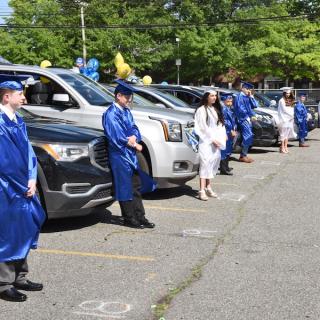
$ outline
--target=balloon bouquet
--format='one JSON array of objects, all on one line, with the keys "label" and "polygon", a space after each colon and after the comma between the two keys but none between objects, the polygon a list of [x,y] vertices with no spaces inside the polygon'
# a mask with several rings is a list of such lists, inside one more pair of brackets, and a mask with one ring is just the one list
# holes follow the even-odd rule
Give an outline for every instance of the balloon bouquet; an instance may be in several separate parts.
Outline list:
[{"label": "balloon bouquet", "polygon": [[115,57],[114,62],[115,65],[117,69],[116,76],[121,79],[126,80],[131,83],[149,85],[153,82],[151,77],[147,75],[142,78],[142,79],[133,74],[132,70],[129,64],[125,63],[124,59],[120,52],[118,52]]},{"label": "balloon bouquet", "polygon": [[98,72],[97,72],[99,68],[100,64],[98,60],[95,58],[90,58],[86,66],[84,66],[84,59],[80,57],[79,56],[76,60],[76,65],[79,69],[79,72],[82,74],[95,81],[99,81],[100,76]]}]

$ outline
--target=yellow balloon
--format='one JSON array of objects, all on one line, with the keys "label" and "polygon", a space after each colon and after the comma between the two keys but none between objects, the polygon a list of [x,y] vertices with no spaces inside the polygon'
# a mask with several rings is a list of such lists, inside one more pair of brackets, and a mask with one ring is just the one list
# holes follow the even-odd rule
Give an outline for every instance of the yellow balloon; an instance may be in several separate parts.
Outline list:
[{"label": "yellow balloon", "polygon": [[52,66],[51,62],[47,60],[43,60],[40,64],[40,67],[43,68],[49,67]]},{"label": "yellow balloon", "polygon": [[114,63],[117,68],[122,64],[124,63],[124,59],[120,52],[118,52],[115,57],[114,62]]},{"label": "yellow balloon", "polygon": [[150,85],[152,83],[152,79],[149,75],[145,75],[142,79],[144,85]]},{"label": "yellow balloon", "polygon": [[131,71],[131,70],[130,66],[126,63],[123,63],[117,67],[117,74],[121,79],[125,79],[126,78],[130,75]]}]

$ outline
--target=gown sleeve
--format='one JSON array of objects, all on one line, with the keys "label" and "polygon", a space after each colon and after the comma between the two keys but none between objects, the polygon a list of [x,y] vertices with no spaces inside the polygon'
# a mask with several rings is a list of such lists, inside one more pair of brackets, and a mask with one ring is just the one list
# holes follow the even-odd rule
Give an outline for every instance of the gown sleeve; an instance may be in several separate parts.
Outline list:
[{"label": "gown sleeve", "polygon": [[36,180],[37,178],[37,159],[31,144],[32,143],[28,142],[28,166],[29,180]]},{"label": "gown sleeve", "polygon": [[195,116],[195,125],[194,129],[196,133],[203,142],[209,144],[213,143],[215,136],[211,129],[210,131],[206,122],[207,117],[206,112],[204,107],[201,107],[196,111]]}]

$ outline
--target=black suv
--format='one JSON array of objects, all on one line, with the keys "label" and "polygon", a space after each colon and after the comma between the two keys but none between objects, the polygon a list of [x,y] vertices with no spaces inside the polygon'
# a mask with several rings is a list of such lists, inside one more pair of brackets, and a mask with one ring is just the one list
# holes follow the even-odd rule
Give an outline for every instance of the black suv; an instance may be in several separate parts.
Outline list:
[{"label": "black suv", "polygon": [[108,165],[107,144],[102,130],[97,130],[70,125],[72,122],[37,116],[29,112],[22,108],[18,112],[23,118],[26,124],[29,138],[37,157],[38,163],[38,193],[42,204],[47,214],[48,219],[86,215],[100,208],[104,209],[113,202],[112,191],[112,177],[110,169]]}]

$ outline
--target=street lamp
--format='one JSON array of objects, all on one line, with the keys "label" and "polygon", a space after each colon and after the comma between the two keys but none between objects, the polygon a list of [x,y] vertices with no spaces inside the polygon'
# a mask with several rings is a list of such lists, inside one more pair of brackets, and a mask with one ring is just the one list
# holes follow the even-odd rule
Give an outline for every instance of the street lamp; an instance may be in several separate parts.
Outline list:
[{"label": "street lamp", "polygon": [[179,86],[180,82],[180,68],[181,64],[180,53],[179,48],[180,38],[177,37],[176,39],[178,51],[177,60],[176,58],[177,74],[177,83]]}]

